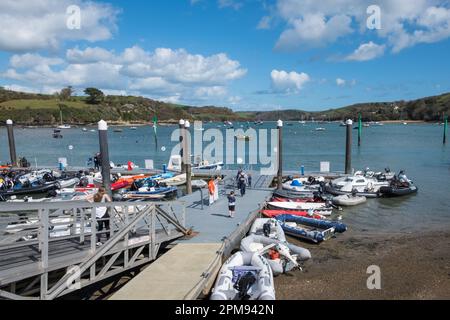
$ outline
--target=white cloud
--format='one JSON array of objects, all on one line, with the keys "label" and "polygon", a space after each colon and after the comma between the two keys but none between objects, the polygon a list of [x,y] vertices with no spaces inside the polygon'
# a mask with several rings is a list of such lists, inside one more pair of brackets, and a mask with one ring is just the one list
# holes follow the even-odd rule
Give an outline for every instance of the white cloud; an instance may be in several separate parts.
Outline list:
[{"label": "white cloud", "polygon": [[245,75],[247,70],[241,68],[238,61],[230,60],[227,55],[222,53],[206,57],[199,55],[192,55],[183,49],[175,50],[164,48],[158,48],[152,53],[142,52],[138,49],[131,48],[123,54],[123,59],[126,64],[121,72],[125,75],[136,78],[157,77],[163,77],[172,83],[199,84],[208,83],[209,86],[222,85],[230,81],[238,79]]},{"label": "white cloud", "polygon": [[339,86],[341,86],[341,87],[346,85],[346,80],[345,80],[341,78],[337,78],[336,80],[336,84]]},{"label": "white cloud", "polygon": [[[86,40],[91,42],[110,39],[115,28],[115,21],[119,11],[110,5],[91,1],[79,0],[30,0],[26,1],[6,0],[0,1],[0,50],[15,52],[33,51],[44,49],[57,49],[63,40]],[[69,16],[66,12],[67,8],[72,5],[78,5],[81,10],[81,29],[70,30],[67,26],[67,20]]]},{"label": "white cloud", "polygon": [[27,53],[22,55],[13,55],[10,59],[10,65],[14,68],[20,69],[23,68],[27,68],[45,65],[56,65],[63,64],[65,60],[58,58],[50,58],[44,57],[38,54]]},{"label": "white cloud", "polygon": [[381,8],[381,30],[369,30],[366,26],[368,15],[366,11],[369,5],[375,4],[370,0],[341,0],[337,3],[333,0],[276,0],[275,10],[271,10],[270,17],[278,19],[285,22],[285,29],[281,34],[276,44],[276,48],[282,50],[289,50],[307,47],[316,47],[332,43],[357,31],[365,35],[377,36],[379,45],[386,45],[385,50],[389,48],[394,54],[404,49],[422,43],[432,43],[444,40],[450,37],[450,10],[448,1],[434,0],[380,0],[375,3]]},{"label": "white cloud", "polygon": [[305,73],[290,72],[274,70],[271,72],[272,88],[275,92],[294,93],[298,93],[303,87],[306,83],[310,81],[309,75]]},{"label": "white cloud", "polygon": [[243,4],[241,1],[237,0],[218,0],[218,4],[219,8],[231,8],[235,10],[237,10],[241,8]]},{"label": "white cloud", "polygon": [[356,85],[357,83],[358,82],[354,79],[353,79],[350,81],[341,78],[337,78],[336,81],[336,85],[340,87],[344,87],[348,86],[352,87]]},{"label": "white cloud", "polygon": [[328,19],[322,14],[310,14],[312,15],[307,15],[302,18],[296,19],[290,22],[290,28],[284,31],[281,35],[276,45],[276,49],[286,50],[290,50],[302,47],[313,47],[322,46],[335,41],[339,38],[352,32],[351,26],[351,19],[345,15],[340,15],[334,16]]},{"label": "white cloud", "polygon": [[383,55],[386,47],[385,45],[380,45],[376,44],[371,41],[370,42],[362,44],[351,54],[345,58],[345,60],[356,61],[366,61],[374,59]]},{"label": "white cloud", "polygon": [[238,96],[232,96],[228,98],[228,102],[232,105],[234,106],[238,104],[242,101],[242,97]]},{"label": "white cloud", "polygon": [[85,50],[81,50],[77,48],[67,50],[66,54],[66,58],[69,63],[78,64],[83,64],[92,63],[100,61],[109,61],[111,62],[116,59],[113,53],[105,49],[98,47],[92,48],[86,48]]},{"label": "white cloud", "polygon": [[159,48],[153,51],[147,51],[135,45],[118,54],[98,47],[82,49],[76,48],[67,50],[65,59],[44,57],[38,54],[31,54],[15,55],[11,57],[9,69],[0,74],[0,77],[24,86],[35,87],[38,91],[43,87],[63,87],[69,85],[82,89],[86,87],[97,87],[108,92],[134,92],[151,96],[157,98],[167,98],[188,101],[201,101],[207,99],[224,98],[227,92],[227,85],[231,82],[244,76],[247,71],[241,67],[239,62],[228,58],[224,53],[208,56],[190,53],[183,49],[176,50],[165,48]]},{"label": "white cloud", "polygon": [[263,30],[268,29],[270,29],[271,24],[272,20],[272,17],[270,16],[265,16],[263,17],[262,17],[257,26],[257,29]]}]

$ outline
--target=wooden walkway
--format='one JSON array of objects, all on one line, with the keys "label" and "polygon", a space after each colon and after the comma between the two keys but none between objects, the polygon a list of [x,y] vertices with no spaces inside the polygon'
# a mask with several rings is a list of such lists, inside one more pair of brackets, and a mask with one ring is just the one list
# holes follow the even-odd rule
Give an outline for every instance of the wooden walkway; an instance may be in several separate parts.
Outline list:
[{"label": "wooden walkway", "polygon": [[217,251],[221,248],[221,243],[209,244],[203,244],[183,243],[177,245],[140,273],[119,291],[110,298],[110,300],[173,300],[194,299],[197,297],[190,297],[189,292],[198,285],[203,271],[208,269],[212,264],[221,265],[220,259],[217,259]]},{"label": "wooden walkway", "polygon": [[[196,299],[195,293],[204,290],[198,286],[212,285],[215,278],[221,267],[223,258],[223,251],[224,239],[229,239],[239,226],[248,223],[250,213],[258,210],[261,204],[268,200],[273,191],[267,187],[272,183],[273,177],[260,177],[255,173],[252,181],[260,181],[260,189],[247,189],[246,194],[242,197],[231,183],[225,179],[224,184],[219,186],[219,200],[209,207],[207,189],[203,193],[202,200],[200,190],[179,199],[186,207],[186,226],[193,228],[196,236],[189,239],[180,239],[175,241],[176,246],[153,263],[118,291],[111,299],[116,300],[165,300]],[[232,190],[236,191],[236,213],[234,218],[228,218],[228,202],[226,195]],[[203,200],[203,210],[200,206]]]}]

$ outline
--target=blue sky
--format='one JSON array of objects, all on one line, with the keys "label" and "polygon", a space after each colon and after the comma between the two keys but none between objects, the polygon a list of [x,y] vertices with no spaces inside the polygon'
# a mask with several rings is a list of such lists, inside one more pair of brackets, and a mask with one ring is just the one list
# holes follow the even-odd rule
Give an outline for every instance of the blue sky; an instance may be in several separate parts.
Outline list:
[{"label": "blue sky", "polygon": [[[230,107],[236,110],[269,110],[293,108],[307,110],[322,110],[360,102],[408,100],[450,91],[450,63],[447,55],[450,50],[450,1],[432,0],[382,0],[378,1],[344,0],[337,1],[289,0],[201,0],[104,1],[60,0],[14,1],[4,0],[0,5],[0,61],[0,85],[13,89],[47,93],[56,91],[67,85],[75,86],[79,95],[85,87],[95,86],[110,94],[125,94],[142,95],[164,101],[195,105],[218,105]],[[71,4],[80,9],[80,29],[69,29],[66,22],[76,16],[66,10]],[[381,29],[370,29],[366,26],[368,18],[373,23],[380,22]],[[367,13],[368,7],[375,3],[380,10]]]}]

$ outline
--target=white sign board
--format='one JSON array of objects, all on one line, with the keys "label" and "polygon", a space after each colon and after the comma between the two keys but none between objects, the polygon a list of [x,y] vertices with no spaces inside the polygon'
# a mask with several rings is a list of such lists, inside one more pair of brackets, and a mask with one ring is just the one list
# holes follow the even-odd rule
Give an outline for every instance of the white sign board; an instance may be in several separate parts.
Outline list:
[{"label": "white sign board", "polygon": [[154,168],[154,161],[152,160],[147,159],[146,161],[145,159],[145,169],[153,170]]},{"label": "white sign board", "polygon": [[323,173],[329,173],[330,171],[330,162],[320,162],[320,172]]}]

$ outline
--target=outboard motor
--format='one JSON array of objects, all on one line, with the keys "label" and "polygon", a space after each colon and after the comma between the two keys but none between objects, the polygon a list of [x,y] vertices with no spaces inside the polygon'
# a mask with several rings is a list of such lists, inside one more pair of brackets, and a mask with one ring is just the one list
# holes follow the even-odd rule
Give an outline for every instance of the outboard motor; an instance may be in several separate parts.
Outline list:
[{"label": "outboard motor", "polygon": [[272,223],[268,222],[263,225],[263,232],[264,236],[269,237],[271,232],[271,224]]},{"label": "outboard motor", "polygon": [[238,295],[239,300],[247,300],[251,297],[248,294],[248,292],[252,286],[256,283],[256,276],[252,273],[254,272],[246,272],[246,273],[239,277],[239,278],[234,286],[235,289],[239,292]]}]

